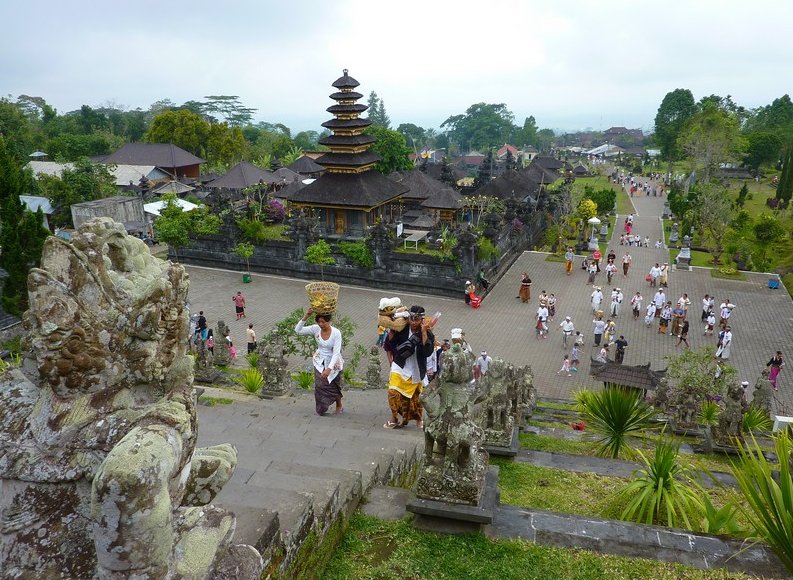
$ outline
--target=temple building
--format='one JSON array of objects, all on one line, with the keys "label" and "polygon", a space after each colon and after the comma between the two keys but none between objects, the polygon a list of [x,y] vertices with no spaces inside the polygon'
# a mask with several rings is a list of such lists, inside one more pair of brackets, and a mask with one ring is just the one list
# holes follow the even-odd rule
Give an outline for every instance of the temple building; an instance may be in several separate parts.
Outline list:
[{"label": "temple building", "polygon": [[326,109],[336,117],[321,125],[333,132],[331,136],[320,139],[319,143],[331,149],[315,161],[324,168],[324,172],[319,178],[288,197],[290,205],[310,210],[317,219],[320,231],[325,237],[360,238],[364,236],[367,228],[375,223],[378,219],[386,221],[396,216],[397,208],[392,204],[407,191],[407,187],[384,176],[373,168],[380,159],[379,155],[368,150],[376,138],[362,133],[372,122],[359,116],[369,107],[356,103],[363,95],[352,90],[359,86],[358,81],[348,75],[348,71],[344,68],[343,75],[331,85],[338,90],[329,96],[337,103]]}]

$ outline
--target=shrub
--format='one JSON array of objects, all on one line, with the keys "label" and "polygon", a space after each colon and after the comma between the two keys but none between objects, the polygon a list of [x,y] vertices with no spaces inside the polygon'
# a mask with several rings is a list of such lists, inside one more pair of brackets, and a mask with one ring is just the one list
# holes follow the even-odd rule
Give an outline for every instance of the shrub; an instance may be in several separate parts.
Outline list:
[{"label": "shrub", "polygon": [[256,393],[261,389],[264,384],[264,378],[261,372],[256,368],[249,368],[242,371],[239,376],[235,380],[240,385],[249,393]]},{"label": "shrub", "polygon": [[635,478],[617,495],[621,498],[627,498],[629,502],[620,519],[641,523],[650,524],[656,521],[664,525],[676,527],[681,520],[687,528],[693,529],[689,516],[702,511],[699,496],[703,491],[693,480],[691,471],[681,466],[678,461],[679,445],[669,440],[657,442],[652,460],[648,459],[641,451],[637,452],[644,466],[635,473]]},{"label": "shrub", "polygon": [[491,240],[483,236],[479,238],[477,248],[477,259],[481,261],[489,261],[498,257],[498,250]]},{"label": "shrub", "polygon": [[282,223],[286,217],[286,211],[284,206],[278,199],[270,199],[267,203],[264,209],[267,221],[277,224]]},{"label": "shrub", "polygon": [[331,249],[328,243],[324,239],[320,239],[315,243],[309,246],[306,250],[304,258],[306,262],[319,265],[332,265],[337,263],[331,254]]},{"label": "shrub", "polygon": [[374,266],[374,256],[371,250],[365,241],[348,242],[342,241],[338,244],[340,252],[345,256],[351,260],[354,265],[365,268],[370,269]]},{"label": "shrub", "polygon": [[293,374],[292,377],[297,383],[301,389],[308,390],[312,388],[314,384],[314,372],[306,370],[302,370],[298,372]]},{"label": "shrub", "polygon": [[768,543],[783,563],[789,572],[793,573],[793,479],[791,475],[790,459],[792,446],[790,437],[786,432],[776,435],[775,448],[779,461],[779,477],[775,479],[772,466],[763,454],[762,450],[754,438],[751,444],[743,444],[739,442],[740,463],[733,465],[732,470],[748,507],[742,505],[741,510],[750,522],[757,536]]},{"label": "shrub", "polygon": [[243,236],[248,240],[255,243],[259,243],[265,240],[264,228],[264,224],[256,220],[243,219],[236,222]]},{"label": "shrub", "polygon": [[633,451],[625,441],[629,435],[640,432],[650,426],[655,410],[646,403],[638,390],[611,385],[598,392],[593,392],[578,400],[583,417],[589,423],[591,428],[599,437],[596,441],[598,446],[597,453],[602,456],[617,458],[623,450],[628,455],[632,455]]}]

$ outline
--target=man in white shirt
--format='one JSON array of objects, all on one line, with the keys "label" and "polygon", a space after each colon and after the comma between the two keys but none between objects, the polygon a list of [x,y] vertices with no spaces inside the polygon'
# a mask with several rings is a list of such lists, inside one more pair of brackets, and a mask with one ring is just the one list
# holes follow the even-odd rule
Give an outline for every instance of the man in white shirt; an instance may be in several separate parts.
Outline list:
[{"label": "man in white shirt", "polygon": [[701,318],[702,322],[706,321],[708,314],[711,308],[711,298],[709,294],[705,294],[702,300],[702,307]]},{"label": "man in white shirt", "polygon": [[727,326],[734,305],[729,302],[729,298],[725,302],[721,303],[720,308],[720,319],[719,326],[723,329]]},{"label": "man in white shirt", "polygon": [[623,255],[622,261],[623,277],[627,277],[630,266],[632,262],[632,258],[629,252],[625,252],[624,257]]},{"label": "man in white shirt", "polygon": [[616,288],[612,291],[611,302],[611,306],[610,310],[612,317],[618,317],[621,305],[624,298],[620,288]]},{"label": "man in white shirt", "polygon": [[653,299],[653,302],[656,308],[656,317],[659,316],[660,311],[666,302],[666,296],[663,290],[659,289],[656,293]]},{"label": "man in white shirt", "polygon": [[545,303],[541,303],[537,311],[537,315],[536,320],[537,320],[536,331],[537,329],[536,336],[538,338],[545,338],[547,333],[547,321],[549,313],[548,309]]},{"label": "man in white shirt", "polygon": [[492,358],[488,355],[486,351],[481,351],[480,356],[476,360],[476,364],[480,367],[480,372],[482,376],[486,375],[489,368],[489,366],[492,362]]},{"label": "man in white shirt", "polygon": [[649,274],[651,278],[650,281],[650,286],[654,287],[657,286],[658,280],[661,274],[661,269],[658,263],[657,263],[650,269]]},{"label": "man in white shirt", "polygon": [[592,292],[591,297],[591,304],[593,313],[601,309],[602,299],[603,301],[603,295],[601,287],[596,287],[594,291]]},{"label": "man in white shirt", "polygon": [[571,317],[567,316],[563,322],[559,325],[563,333],[563,343],[564,347],[567,347],[567,342],[569,337],[571,337],[575,330]]},{"label": "man in white shirt", "polygon": [[638,290],[631,299],[630,303],[632,307],[633,315],[634,319],[639,319],[641,310],[642,307],[643,297]]}]

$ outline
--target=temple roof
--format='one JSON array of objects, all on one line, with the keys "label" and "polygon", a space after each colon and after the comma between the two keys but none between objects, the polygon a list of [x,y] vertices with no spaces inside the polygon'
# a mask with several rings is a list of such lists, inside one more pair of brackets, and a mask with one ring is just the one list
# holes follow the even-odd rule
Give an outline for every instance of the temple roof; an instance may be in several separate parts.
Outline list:
[{"label": "temple roof", "polygon": [[346,129],[352,129],[365,128],[371,125],[371,121],[362,118],[346,119],[341,119],[335,118],[320,124],[322,126],[331,130]]},{"label": "temple roof", "polygon": [[316,160],[316,162],[326,167],[331,166],[356,167],[360,167],[378,162],[382,159],[378,154],[368,151],[364,151],[360,153],[340,153],[328,152]]},{"label": "temple roof", "polygon": [[206,161],[170,143],[127,143],[120,148],[103,159],[103,164],[150,165],[165,168],[177,168],[201,164]]},{"label": "temple roof", "polygon": [[329,98],[339,101],[340,100],[358,100],[364,96],[360,93],[352,91],[347,91],[343,92],[339,91],[341,92],[336,92],[329,95]]},{"label": "temple roof", "polygon": [[591,366],[590,375],[597,379],[609,384],[632,387],[644,390],[655,390],[660,383],[667,370],[657,371],[651,371],[649,362],[645,365],[630,366],[616,363],[612,361],[605,363],[599,363],[593,360]]},{"label": "temple roof", "polygon": [[447,186],[432,193],[426,200],[421,203],[422,206],[431,209],[458,209],[462,208],[464,202],[464,198],[460,193]]},{"label": "temple roof", "polygon": [[325,110],[333,114],[358,113],[365,112],[369,107],[366,105],[355,103],[357,104],[336,104],[329,107]]},{"label": "temple roof", "polygon": [[360,85],[358,81],[352,77],[348,76],[348,69],[343,69],[343,76],[339,78],[331,84],[333,87],[341,89],[346,88],[352,89]]},{"label": "temple roof", "polygon": [[371,209],[378,207],[403,195],[409,189],[404,185],[396,182],[375,171],[366,171],[358,174],[340,173],[325,173],[321,177],[290,196],[289,200],[294,203],[324,206],[344,206]]},{"label": "temple roof", "polygon": [[259,183],[272,184],[279,180],[270,172],[262,169],[246,161],[242,161],[222,176],[208,183],[207,186],[211,188],[242,189]]},{"label": "temple roof", "polygon": [[306,155],[303,155],[287,167],[293,171],[300,174],[310,174],[324,171],[324,167],[320,165],[315,161]]},{"label": "temple roof", "polygon": [[376,138],[370,135],[359,134],[361,135],[331,135],[320,139],[318,143],[329,147],[336,146],[342,146],[353,147],[370,144],[375,142]]},{"label": "temple roof", "polygon": [[[414,169],[409,171],[399,171],[392,174],[388,177],[410,188],[408,192],[403,195],[403,199],[413,199],[425,201],[429,200],[435,196],[439,196],[435,203],[440,203],[442,197],[450,200],[455,199],[462,200],[462,196],[447,185],[429,176],[418,169]],[[426,207],[439,208],[446,208],[447,206],[432,205]],[[448,191],[454,196],[442,195],[438,194],[446,194]],[[455,205],[452,207],[459,207],[459,205]]]}]

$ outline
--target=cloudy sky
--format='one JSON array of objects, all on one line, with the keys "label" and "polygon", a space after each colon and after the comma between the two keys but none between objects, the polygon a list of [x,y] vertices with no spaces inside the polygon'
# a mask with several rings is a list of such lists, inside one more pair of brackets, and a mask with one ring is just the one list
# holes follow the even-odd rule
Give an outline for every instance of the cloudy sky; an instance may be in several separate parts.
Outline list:
[{"label": "cloudy sky", "polygon": [[297,1],[115,0],[39,0],[35,2],[5,1],[0,4],[0,95],[40,95],[61,112],[109,103],[135,109],[167,97],[177,104],[211,95],[238,95],[246,106],[257,108],[256,119],[284,123],[295,131],[315,129],[328,118],[330,85],[347,67],[365,95],[374,90],[383,100],[393,125],[405,122],[436,128],[450,115],[462,113],[474,102],[505,103],[521,125],[525,116],[534,115],[540,127],[569,130],[623,125],[651,130],[655,113],[664,95],[675,88],[689,88],[697,99],[710,94],[730,95],[742,106],[757,107],[793,90],[792,3],[781,0],[734,1],[670,0],[651,2],[614,0],[588,1],[435,0],[426,2],[373,0]]}]

